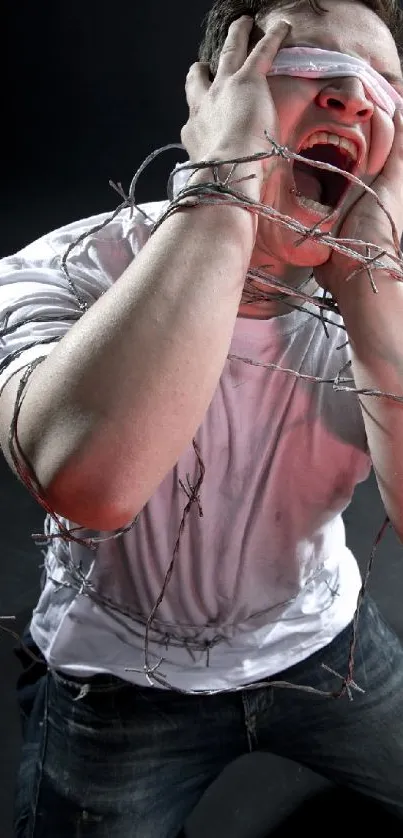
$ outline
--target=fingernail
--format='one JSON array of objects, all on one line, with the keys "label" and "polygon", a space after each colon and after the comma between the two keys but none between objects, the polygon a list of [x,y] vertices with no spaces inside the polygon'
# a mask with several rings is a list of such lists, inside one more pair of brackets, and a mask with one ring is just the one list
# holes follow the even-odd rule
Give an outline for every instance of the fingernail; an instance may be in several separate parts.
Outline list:
[{"label": "fingernail", "polygon": [[286,26],[291,29],[292,25],[289,21],[285,19],[281,19],[280,23],[282,26]]}]

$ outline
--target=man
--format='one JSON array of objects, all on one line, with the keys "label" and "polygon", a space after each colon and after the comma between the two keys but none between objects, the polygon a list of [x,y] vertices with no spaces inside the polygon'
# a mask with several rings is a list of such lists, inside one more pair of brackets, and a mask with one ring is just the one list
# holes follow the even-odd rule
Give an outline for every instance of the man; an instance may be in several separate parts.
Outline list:
[{"label": "man", "polygon": [[[352,621],[361,584],[357,566],[345,543],[341,514],[373,463],[385,507],[399,537],[403,535],[403,416],[401,402],[332,389],[316,380],[332,381],[351,358],[356,388],[403,394],[402,287],[385,269],[373,269],[379,295],[373,293],[366,271],[346,282],[357,262],[312,237],[297,246],[297,232],[247,210],[261,202],[305,225],[394,251],[390,224],[374,199],[355,186],[335,197],[328,184],[306,166],[267,156],[269,141],[301,153],[344,137],[355,174],[375,190],[402,235],[403,128],[400,111],[390,112],[359,74],[312,78],[271,73],[278,51],[296,47],[334,51],[361,61],[393,102],[401,66],[393,34],[395,4],[331,0],[320,15],[315,3],[245,3],[223,0],[212,8],[202,51],[203,61],[192,66],[187,81],[189,116],[182,138],[192,162],[243,159],[234,172],[228,162],[218,166],[221,184],[229,178],[243,198],[243,207],[221,200],[193,205],[186,200],[149,235],[167,204],[145,206],[132,217],[128,210],[103,227],[104,217],[69,225],[2,262],[2,302],[6,322],[1,404],[2,448],[11,466],[32,487],[41,486],[42,500],[71,532],[66,541],[51,515],[47,519],[46,579],[30,631],[47,664],[26,733],[17,792],[16,831],[18,836],[72,836],[85,827],[94,836],[174,838],[201,795],[227,763],[252,748],[266,749],[295,759],[377,800],[403,820],[403,651],[369,598],[361,608],[353,679],[343,692],[351,647]],[[311,303],[291,311],[284,296],[249,304],[244,289],[248,267],[266,270],[288,287],[314,296],[322,285],[335,297],[344,321],[333,311],[327,337]],[[212,171],[199,166],[188,183],[203,190],[213,179]],[[9,446],[18,403],[18,458]]]}]

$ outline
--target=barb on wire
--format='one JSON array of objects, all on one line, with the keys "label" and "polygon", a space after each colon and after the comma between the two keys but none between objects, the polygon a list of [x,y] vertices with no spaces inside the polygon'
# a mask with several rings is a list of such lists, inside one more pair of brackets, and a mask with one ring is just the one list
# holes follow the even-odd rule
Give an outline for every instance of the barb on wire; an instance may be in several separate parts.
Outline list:
[{"label": "barb on wire", "polygon": [[[138,180],[149,164],[161,153],[173,149],[185,150],[181,144],[168,144],[149,155],[134,175],[127,195],[121,183],[109,182],[121,199],[121,203],[104,221],[81,235],[69,245],[61,259],[61,268],[69,286],[78,301],[82,317],[89,306],[80,295],[70,275],[68,261],[72,252],[87,236],[95,234],[111,222],[125,209],[138,211],[150,224],[152,234],[175,212],[201,205],[228,204],[260,216],[271,223],[286,227],[299,235],[294,247],[311,238],[357,262],[357,268],[346,278],[348,282],[364,270],[374,293],[378,293],[373,274],[373,270],[383,270],[398,282],[403,280],[403,260],[397,230],[392,217],[374,190],[353,175],[330,164],[309,160],[279,144],[266,132],[268,150],[251,156],[184,163],[171,173],[168,182],[168,206],[155,223],[136,203],[135,193]],[[279,212],[273,207],[252,200],[236,188],[254,174],[237,178],[237,168],[240,164],[272,158],[287,162],[302,161],[305,165],[340,174],[354,185],[359,186],[372,196],[390,223],[394,253],[390,253],[372,242],[336,237],[321,230],[321,226],[331,218],[332,212],[311,227],[306,227],[295,219]],[[35,472],[19,444],[17,424],[28,381],[37,365],[48,356],[41,356],[28,366],[18,389],[9,440],[11,454],[19,477],[57,526],[58,533],[33,534],[34,538],[49,545],[56,539],[81,545],[95,550],[98,543],[121,537],[135,525],[137,518],[127,526],[108,536],[79,537],[73,534],[83,527],[66,528],[49,505]],[[125,669],[142,673],[150,684],[164,686],[179,692],[212,695],[226,690],[182,690],[171,685],[160,669],[164,660],[163,656],[152,664],[149,650],[150,636],[158,611],[173,573],[180,548],[181,539],[191,508],[195,503],[199,516],[203,515],[200,493],[205,474],[205,468],[197,442],[192,440],[199,471],[194,486],[187,475],[187,485],[180,480],[180,486],[187,498],[173,552],[160,593],[145,624],[144,649],[144,665],[142,670]],[[243,300],[248,303],[264,300],[280,299],[292,308],[304,311],[321,321],[327,338],[329,335],[328,325],[336,324],[325,316],[325,311],[340,314],[336,301],[324,290],[321,298],[307,294],[303,290],[311,276],[297,288],[290,288],[265,270],[249,268],[245,280]],[[388,516],[375,541],[358,599],[352,627],[352,635],[345,676],[331,672],[343,682],[338,690],[327,692],[307,686],[269,679],[242,686],[231,690],[257,689],[266,686],[300,690],[329,697],[340,697],[345,694],[352,700],[352,690],[362,690],[353,680],[355,651],[360,610],[377,548],[389,522]],[[228,359],[262,367],[313,382],[330,386],[335,390],[403,402],[403,395],[355,387],[353,378],[342,377],[352,361],[344,365],[334,379],[306,375],[290,369],[229,353]],[[128,611],[94,589],[81,569],[70,561],[66,563],[71,579],[70,585],[79,593],[90,597],[102,607],[143,624],[142,615],[134,617]],[[196,184],[187,183],[174,197],[174,176],[179,171],[192,172],[208,169],[212,174],[212,181]],[[198,648],[205,648],[208,665],[210,650],[219,638],[201,642]],[[176,642],[164,631],[163,645]],[[6,313],[6,324],[0,339],[11,331]],[[224,178],[220,179],[220,168],[231,166]],[[186,645],[188,640],[184,639],[176,645]],[[336,325],[345,331],[345,326],[341,322]],[[37,659],[26,647],[26,651],[33,659]],[[0,630],[14,633],[0,625]]]},{"label": "barb on wire", "polygon": [[171,561],[166,574],[163,586],[147,621],[146,628],[146,639],[144,653],[144,670],[148,681],[150,681],[149,676],[150,667],[149,658],[149,633],[155,616],[162,601],[173,572],[175,561],[179,551],[181,537],[189,514],[192,506],[195,503],[198,509],[199,517],[203,517],[203,513],[200,498],[200,491],[205,475],[205,468],[197,442],[193,439],[193,446],[197,459],[199,470],[199,474],[197,478],[196,483],[192,486],[188,477],[188,484],[189,492],[183,485],[188,501],[184,509],[179,529],[177,540],[174,549]]},{"label": "barb on wire", "polygon": [[[376,285],[374,279],[372,270],[368,261],[367,264],[367,273],[370,281],[371,287],[373,291],[375,294],[379,293]],[[371,259],[371,249],[368,245],[366,251],[367,258]],[[350,276],[348,279],[352,278],[350,274]]]}]

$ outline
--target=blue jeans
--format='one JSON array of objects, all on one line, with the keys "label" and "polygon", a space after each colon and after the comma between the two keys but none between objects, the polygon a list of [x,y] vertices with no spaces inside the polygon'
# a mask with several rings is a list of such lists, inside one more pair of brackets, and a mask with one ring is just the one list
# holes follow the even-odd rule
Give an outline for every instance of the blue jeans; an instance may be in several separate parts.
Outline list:
[{"label": "blue jeans", "polygon": [[[213,696],[189,696],[151,688],[139,688],[112,676],[96,676],[89,680],[90,690],[77,700],[83,681],[46,670],[39,673],[34,694],[31,683],[19,683],[19,696],[24,722],[24,737],[15,804],[15,837],[25,838],[175,838],[200,797],[228,763],[251,750],[265,750],[298,761],[335,782],[373,798],[403,822],[403,650],[399,640],[382,619],[374,602],[367,596],[360,616],[354,680],[365,692],[353,691],[353,700],[325,698],[295,690],[272,687]],[[326,690],[338,690],[341,681],[322,667],[322,662],[338,673],[345,674],[351,633],[349,626],[329,646],[280,674],[282,680]]]}]

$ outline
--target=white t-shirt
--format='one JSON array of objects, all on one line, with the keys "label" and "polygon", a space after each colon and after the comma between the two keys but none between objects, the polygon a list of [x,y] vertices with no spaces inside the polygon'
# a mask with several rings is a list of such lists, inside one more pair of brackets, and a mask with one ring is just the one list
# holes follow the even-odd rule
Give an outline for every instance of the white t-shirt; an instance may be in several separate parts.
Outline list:
[{"label": "white t-shirt", "polygon": [[[356,394],[334,390],[331,384],[311,382],[310,376],[333,379],[350,358],[340,317],[331,313],[328,339],[312,307],[269,320],[236,319],[230,353],[302,373],[304,377],[228,359],[209,408],[195,437],[206,469],[200,495],[203,518],[192,504],[170,581],[150,630],[149,661],[172,687],[187,691],[232,689],[278,673],[328,644],[352,619],[361,582],[357,563],[346,545],[342,512],[349,504],[356,484],[369,476],[371,464],[361,411]],[[135,683],[148,684],[144,672],[145,624],[160,592],[171,559],[187,497],[178,481],[197,480],[199,464],[190,445],[141,511],[136,524],[121,537],[100,542],[95,552],[74,542],[50,541],[47,549],[42,592],[31,623],[32,635],[51,667],[79,676],[108,672]],[[68,245],[107,216],[99,216],[62,227],[0,262],[0,330],[14,326],[0,341],[0,391],[12,372],[49,351],[83,313],[59,265]],[[150,221],[137,211],[131,220],[127,210],[99,232],[86,236],[70,255],[69,271],[81,296],[90,305],[112,285],[149,238],[151,225],[167,204],[163,202],[143,205]],[[57,532],[57,524],[47,515],[44,531],[49,535]],[[79,537],[95,535],[93,531],[82,530]]]}]

